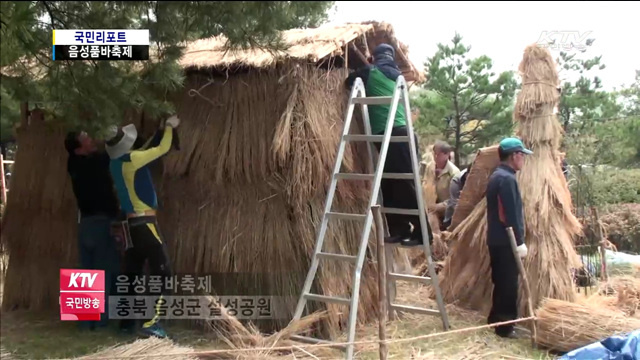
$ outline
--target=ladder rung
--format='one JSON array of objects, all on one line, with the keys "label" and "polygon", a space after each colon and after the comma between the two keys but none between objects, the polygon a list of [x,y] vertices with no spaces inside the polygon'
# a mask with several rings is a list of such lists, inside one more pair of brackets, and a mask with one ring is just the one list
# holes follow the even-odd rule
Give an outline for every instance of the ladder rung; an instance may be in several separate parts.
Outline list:
[{"label": "ladder rung", "polygon": [[417,209],[408,209],[388,208],[384,208],[384,207],[380,209],[382,213],[392,214],[407,215],[414,215],[419,216],[419,210]]},{"label": "ladder rung", "polygon": [[346,261],[354,263],[356,263],[357,259],[357,257],[356,256],[337,254],[320,252],[316,255],[320,258],[332,260],[342,261]]},{"label": "ladder rung", "polygon": [[340,304],[349,305],[350,303],[350,299],[320,295],[314,294],[306,294],[305,297],[307,300],[311,300],[323,302],[327,302]]},{"label": "ladder rung", "polygon": [[[334,342],[329,341],[315,338],[298,335],[290,335],[289,338],[293,340],[305,343],[316,344],[334,344]],[[334,345],[334,347],[345,349],[347,345]]]},{"label": "ladder rung", "polygon": [[365,220],[367,215],[357,214],[344,213],[328,212],[327,215],[335,219],[350,220]]},{"label": "ladder rung", "polygon": [[428,309],[410,306],[394,304],[391,304],[391,308],[394,310],[414,313],[427,315],[440,316],[440,312],[438,310]]},{"label": "ladder rung", "polygon": [[404,179],[413,180],[414,178],[414,174],[412,173],[383,173],[382,178],[385,179]]},{"label": "ladder rung", "polygon": [[[373,180],[375,175],[375,174],[346,173],[337,173],[336,176],[337,179],[346,180]],[[414,174],[410,173],[383,173],[382,178],[385,179],[399,179],[414,180]]]},{"label": "ladder rung", "polygon": [[[348,134],[350,135],[344,135],[344,141],[358,141],[377,142],[381,143],[384,139],[384,135],[354,135]],[[409,137],[407,136],[390,136],[390,142],[409,142]]]},{"label": "ladder rung", "polygon": [[373,180],[375,175],[376,174],[369,174],[349,173],[337,173],[336,176],[337,179],[348,180]]},{"label": "ladder rung", "polygon": [[390,279],[394,280],[409,281],[422,282],[428,285],[432,282],[430,277],[423,277],[419,276],[409,275],[394,273],[389,273],[388,275]]},{"label": "ladder rung", "polygon": [[353,103],[356,104],[377,105],[390,105],[392,102],[393,97],[389,96],[383,96],[379,97],[357,97],[353,98]]}]

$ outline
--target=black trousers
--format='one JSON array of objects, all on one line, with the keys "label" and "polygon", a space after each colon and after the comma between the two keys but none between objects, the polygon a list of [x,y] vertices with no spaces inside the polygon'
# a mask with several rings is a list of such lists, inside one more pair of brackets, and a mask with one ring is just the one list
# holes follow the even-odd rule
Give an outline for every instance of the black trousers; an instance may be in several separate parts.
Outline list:
[{"label": "black trousers", "polygon": [[[406,209],[418,209],[418,204],[414,180],[394,179],[382,179],[381,186],[384,207]],[[390,142],[387,153],[384,169],[384,173],[413,173],[410,148],[409,143],[403,142]],[[422,241],[422,229],[420,223],[419,216],[411,215],[385,214],[386,216],[390,236],[398,236],[409,237]],[[408,136],[407,128],[404,126],[392,128],[392,136]],[[432,232],[427,216],[427,226],[430,242],[432,244]],[[374,143],[379,153],[381,147],[381,143]],[[417,150],[420,148],[416,137],[414,138]],[[413,234],[411,231],[411,223],[414,227]]]},{"label": "black trousers", "polygon": [[[128,296],[135,296],[134,287],[132,283],[135,277],[142,275],[145,262],[148,260],[150,273],[151,276],[160,276],[162,280],[161,294],[159,297],[170,294],[165,285],[166,277],[171,276],[171,272],[167,248],[160,235],[155,216],[129,218],[129,231],[133,247],[126,250],[125,257],[125,272],[128,277]],[[143,327],[148,327],[159,321],[159,311],[157,306],[155,306],[155,315],[151,320],[144,323]],[[126,319],[121,322],[120,326],[126,328],[134,326],[135,320]],[[149,279],[147,276],[145,284],[148,284]]]},{"label": "black trousers", "polygon": [[[519,270],[512,250],[510,246],[489,246],[490,261],[492,274],[491,276],[494,287],[492,297],[492,307],[488,319],[489,324],[515,320],[518,318],[518,282]],[[495,332],[497,335],[504,336],[508,335],[514,328],[514,324],[495,327]]]}]

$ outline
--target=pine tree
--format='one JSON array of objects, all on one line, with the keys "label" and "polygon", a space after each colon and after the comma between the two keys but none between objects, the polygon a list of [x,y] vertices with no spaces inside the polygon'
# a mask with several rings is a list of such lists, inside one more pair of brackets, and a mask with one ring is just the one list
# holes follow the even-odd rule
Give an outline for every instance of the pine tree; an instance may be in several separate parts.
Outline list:
[{"label": "pine tree", "polygon": [[[3,138],[11,134],[4,134],[17,119],[16,103],[27,101],[54,114],[57,119],[69,127],[80,126],[91,131],[120,122],[126,109],[135,108],[155,117],[175,110],[165,96],[183,85],[183,73],[177,62],[185,49],[179,45],[186,41],[220,35],[226,35],[229,48],[265,47],[271,49],[281,49],[283,45],[279,35],[279,31],[293,28],[318,26],[327,19],[327,11],[334,3],[330,1],[292,2],[288,1],[235,2],[219,1],[186,1],[182,2],[162,1],[113,1],[103,2],[81,1],[53,1],[19,2],[1,2],[0,13],[0,39],[2,46],[0,61],[3,74],[1,88]],[[52,61],[52,29],[149,29],[151,46],[158,51],[158,61]]]}]

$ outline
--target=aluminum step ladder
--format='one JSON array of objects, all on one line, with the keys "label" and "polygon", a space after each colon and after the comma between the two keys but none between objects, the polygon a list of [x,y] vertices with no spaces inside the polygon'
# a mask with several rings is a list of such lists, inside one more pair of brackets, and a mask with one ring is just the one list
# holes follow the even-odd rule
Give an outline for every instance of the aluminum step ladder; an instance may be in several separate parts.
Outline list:
[{"label": "aluminum step ladder", "polygon": [[[403,76],[398,76],[393,97],[366,97],[364,84],[359,77],[355,81],[351,93],[330,187],[327,196],[321,225],[318,232],[312,262],[292,321],[301,319],[308,300],[347,305],[349,310],[347,343],[355,342],[355,335],[361,275],[369,240],[370,231],[374,221],[372,207],[377,204],[382,204],[382,195],[380,189],[381,179],[399,179],[414,180],[419,209],[398,209],[381,207],[381,213],[394,214],[418,215],[422,229],[424,250],[428,264],[429,277],[424,277],[394,273],[392,265],[386,274],[388,287],[393,288],[387,300],[387,306],[391,314],[395,311],[441,316],[445,331],[449,331],[449,323],[431,254],[429,235],[420,179],[416,145],[412,140],[414,136],[407,85]],[[356,264],[352,286],[353,292],[352,297],[336,297],[310,293],[316,275],[320,260],[331,261],[346,261]],[[334,219],[349,220],[364,222],[357,256],[323,252],[323,246],[329,221]],[[373,180],[373,187],[366,214],[337,213],[331,210],[338,180]],[[415,281],[433,285],[435,292],[438,310],[390,303],[395,291],[395,280]],[[371,168],[374,170],[373,143],[377,142],[381,144],[378,164],[373,174],[340,173],[347,141],[364,141],[369,143],[368,150]],[[383,173],[386,156],[390,142],[408,142],[410,146],[413,169],[412,173],[399,174],[395,173]],[[372,135],[367,105],[390,105],[390,110],[384,135]],[[407,121],[408,136],[391,136],[397,108],[402,99]],[[357,104],[361,105],[365,131],[365,135],[349,135],[354,109]],[[330,344],[335,342],[293,334],[290,339],[301,342],[316,344]],[[346,359],[353,359],[354,344],[344,346],[336,346],[346,350]],[[397,244],[385,244],[386,253],[391,255],[391,247]],[[393,261],[393,257],[387,256],[387,259]]]}]

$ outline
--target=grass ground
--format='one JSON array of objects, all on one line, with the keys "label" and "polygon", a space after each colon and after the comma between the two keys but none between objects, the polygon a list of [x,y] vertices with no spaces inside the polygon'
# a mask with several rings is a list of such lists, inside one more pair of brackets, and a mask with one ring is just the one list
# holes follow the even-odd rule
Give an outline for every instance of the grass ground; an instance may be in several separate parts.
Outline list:
[{"label": "grass ground", "polygon": [[[75,322],[59,322],[59,314],[37,314],[20,312],[2,313],[0,333],[4,355],[9,354],[14,359],[68,358],[92,353],[104,347],[131,342],[133,338],[118,334],[115,327],[98,331],[79,331]],[[529,339],[515,340],[507,340],[496,337],[490,330],[479,330],[466,333],[458,333],[427,339],[407,342],[389,344],[389,359],[550,359],[554,357],[545,352],[532,349]],[[391,321],[387,326],[387,340],[404,339],[442,331],[442,324],[439,317],[408,314],[403,319]],[[179,345],[194,347],[199,350],[227,348],[222,343],[203,331],[195,329],[188,329],[176,323],[167,325],[168,331]],[[404,284],[398,284],[399,303],[426,306],[435,307],[435,303],[428,299],[426,288],[420,285]],[[480,314],[448,306],[448,312],[452,329],[459,329],[483,325],[487,322]],[[356,341],[377,340],[378,328],[376,321],[369,325],[359,328]],[[360,359],[378,359],[378,345],[372,344],[358,346],[356,357]],[[336,352],[335,356],[340,358],[340,353]]]}]

